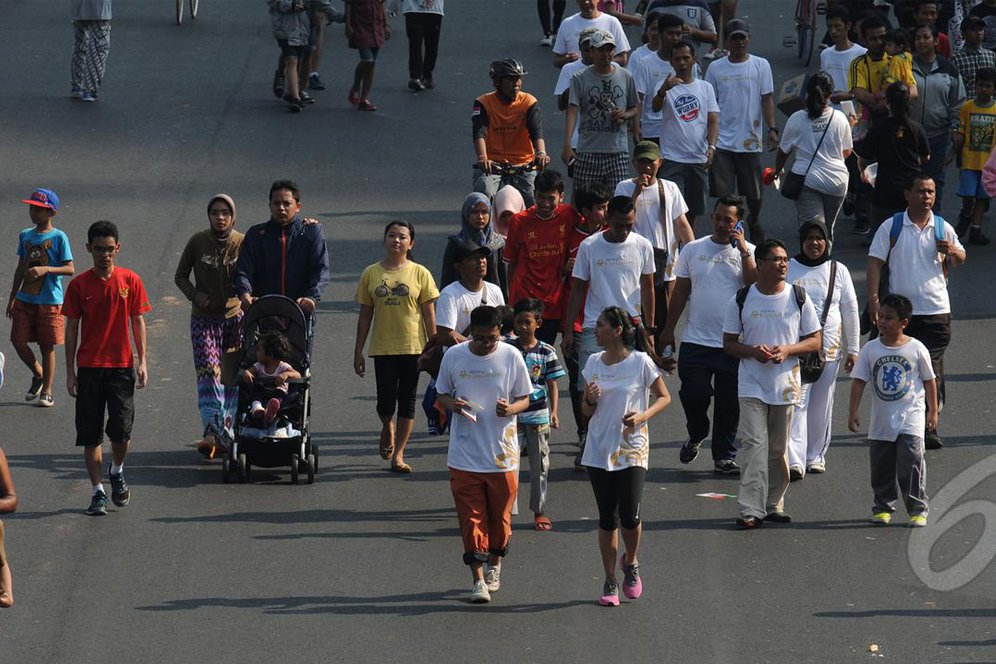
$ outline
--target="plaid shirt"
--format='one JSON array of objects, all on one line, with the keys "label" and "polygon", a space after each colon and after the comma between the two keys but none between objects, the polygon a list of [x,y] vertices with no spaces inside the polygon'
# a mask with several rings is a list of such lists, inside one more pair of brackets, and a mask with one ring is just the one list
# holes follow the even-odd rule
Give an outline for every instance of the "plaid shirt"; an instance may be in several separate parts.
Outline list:
[{"label": "plaid shirt", "polygon": [[954,54],[951,59],[961,76],[966,89],[967,99],[975,98],[975,83],[976,73],[979,69],[986,68],[996,69],[996,53],[981,46],[971,52],[967,47]]}]

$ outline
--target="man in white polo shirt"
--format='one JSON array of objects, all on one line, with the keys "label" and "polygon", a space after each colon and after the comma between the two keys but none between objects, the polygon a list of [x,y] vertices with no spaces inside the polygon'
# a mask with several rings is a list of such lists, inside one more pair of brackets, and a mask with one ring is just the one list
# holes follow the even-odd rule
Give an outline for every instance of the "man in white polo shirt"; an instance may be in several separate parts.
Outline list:
[{"label": "man in white polo shirt", "polygon": [[[938,405],[942,409],[944,397],[943,356],[951,337],[951,312],[946,275],[948,266],[955,267],[964,263],[967,255],[953,227],[931,211],[937,197],[935,181],[927,174],[918,174],[903,191],[908,207],[894,231],[894,218],[883,220],[870,246],[867,273],[867,286],[870,294],[868,312],[874,330],[879,308],[878,296],[882,267],[887,261],[889,266],[889,292],[907,296],[913,305],[913,315],[905,333],[923,343],[929,351],[938,386]],[[940,449],[943,443],[936,430],[926,430],[924,439],[926,449]],[[943,223],[943,229],[934,229],[937,223]]]},{"label": "man in white polo shirt", "polygon": [[[689,464],[697,457],[701,444],[710,434],[709,405],[713,402],[712,441],[711,448],[715,473],[732,475],[741,472],[736,462],[735,437],[739,419],[739,404],[737,394],[738,360],[723,352],[722,328],[726,305],[739,289],[756,281],[757,273],[753,255],[755,247],[746,241],[741,227],[745,211],[740,197],[726,196],[717,201],[712,214],[712,234],[683,246],[674,268],[675,284],[669,304],[667,322],[660,335],[659,350],[666,357],[675,346],[675,330],[687,303],[689,312],[677,358],[677,367],[681,385],[679,395],[686,419],[688,439],[679,452],[680,463]],[[665,360],[665,368],[673,370],[674,358]]]}]

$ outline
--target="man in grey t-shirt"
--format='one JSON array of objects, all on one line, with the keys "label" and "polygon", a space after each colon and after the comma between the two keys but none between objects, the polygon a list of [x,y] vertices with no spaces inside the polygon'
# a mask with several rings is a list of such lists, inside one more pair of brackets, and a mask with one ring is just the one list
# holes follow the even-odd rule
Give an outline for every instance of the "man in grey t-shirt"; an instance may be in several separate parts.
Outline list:
[{"label": "man in grey t-shirt", "polygon": [[[608,32],[598,31],[589,40],[592,65],[576,74],[571,80],[567,120],[562,158],[572,172],[575,192],[599,181],[614,188],[617,183],[629,176],[629,151],[627,122],[635,119],[639,111],[637,95],[633,78],[627,69],[613,67],[614,39]],[[579,130],[577,154],[571,146],[571,138],[576,125]]]}]

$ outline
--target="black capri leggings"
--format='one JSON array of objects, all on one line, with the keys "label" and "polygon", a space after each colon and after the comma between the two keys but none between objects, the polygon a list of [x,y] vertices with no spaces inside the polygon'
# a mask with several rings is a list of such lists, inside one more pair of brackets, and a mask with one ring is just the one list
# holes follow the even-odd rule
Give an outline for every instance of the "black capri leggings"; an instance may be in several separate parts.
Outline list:
[{"label": "black capri leggings", "polygon": [[374,361],[377,395],[376,409],[379,416],[388,417],[394,415],[396,403],[399,418],[415,419],[416,393],[419,373],[417,365],[418,355],[387,355],[373,357]]},{"label": "black capri leggings", "polygon": [[559,30],[562,18],[566,8],[566,0],[552,0],[553,10],[551,17],[551,0],[538,0],[537,5],[541,26],[545,36],[551,36]]},{"label": "black capri leggings", "polygon": [[599,528],[606,531],[615,531],[620,525],[628,531],[637,528],[640,523],[640,509],[647,470],[641,467],[631,467],[616,471],[608,471],[598,468],[588,467],[588,474],[594,493],[599,513]]}]

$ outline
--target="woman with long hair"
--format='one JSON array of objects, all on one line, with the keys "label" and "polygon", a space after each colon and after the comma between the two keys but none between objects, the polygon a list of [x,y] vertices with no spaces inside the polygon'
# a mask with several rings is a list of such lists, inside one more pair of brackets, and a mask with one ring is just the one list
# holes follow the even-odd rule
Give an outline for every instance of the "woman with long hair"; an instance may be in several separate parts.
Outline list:
[{"label": "woman with long hair", "polygon": [[[662,411],[670,402],[670,397],[657,367],[647,354],[633,349],[637,331],[628,313],[619,306],[604,309],[596,322],[596,341],[604,350],[589,357],[581,374],[586,384],[582,404],[583,415],[589,419],[586,443],[581,462],[587,469],[599,512],[598,543],[605,575],[600,604],[604,606],[619,606],[619,589],[615,571],[619,546],[617,532],[621,523],[625,551],[618,563],[624,574],[623,592],[630,599],[636,599],[643,593],[637,554],[642,532],[640,510],[649,456],[648,420]],[[657,398],[649,404],[650,392]]]},{"label": "woman with long hair", "polygon": [[[415,228],[410,222],[395,220],[386,225],[383,238],[384,258],[363,270],[356,292],[356,299],[360,307],[354,351],[354,371],[361,377],[365,377],[366,365],[363,350],[370,335],[369,355],[374,359],[377,394],[377,412],[382,424],[379,449],[382,459],[391,459],[391,471],[410,474],[413,469],[404,459],[404,453],[414,425],[418,372],[417,359],[428,338],[435,334],[434,304],[439,292],[430,272],[423,266],[410,259],[415,240]],[[393,418],[397,408],[397,422]]]},{"label": "woman with long hair", "polygon": [[826,72],[819,72],[809,79],[806,88],[806,108],[793,114],[786,123],[781,139],[775,166],[776,173],[781,174],[790,154],[796,153],[790,172],[804,178],[802,189],[795,201],[799,224],[817,219],[824,221],[829,233],[828,241],[833,242],[833,230],[847,191],[848,173],[845,160],[851,153],[852,144],[850,123],[843,113],[833,108],[829,101],[834,89],[832,78]]}]

